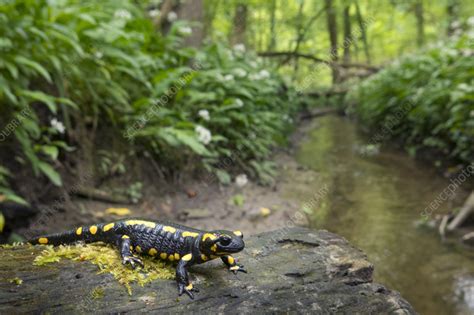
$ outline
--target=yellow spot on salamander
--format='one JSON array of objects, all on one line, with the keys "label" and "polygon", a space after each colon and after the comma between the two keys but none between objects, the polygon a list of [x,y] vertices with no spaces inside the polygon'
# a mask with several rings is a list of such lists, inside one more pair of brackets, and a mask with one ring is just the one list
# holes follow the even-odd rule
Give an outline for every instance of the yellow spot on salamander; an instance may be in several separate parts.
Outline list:
[{"label": "yellow spot on salamander", "polygon": [[193,285],[191,282],[189,285],[185,287],[187,291],[188,290],[192,290],[193,289]]},{"label": "yellow spot on salamander", "polygon": [[156,227],[156,223],[148,221],[140,220],[128,220],[124,222],[128,225],[144,225],[151,228],[155,228]]},{"label": "yellow spot on salamander", "polygon": [[136,246],[135,250],[139,253],[143,252],[142,251],[141,247],[140,246]]},{"label": "yellow spot on salamander", "polygon": [[235,263],[235,259],[231,256],[228,256],[227,259],[228,263],[232,265]]},{"label": "yellow spot on salamander", "polygon": [[114,223],[109,223],[111,224],[108,224],[103,227],[103,231],[106,232],[110,230],[114,227]]},{"label": "yellow spot on salamander", "polygon": [[199,233],[186,231],[182,233],[182,236],[185,237],[196,237],[200,234]]},{"label": "yellow spot on salamander", "polygon": [[207,255],[201,254],[201,259],[204,261],[206,261],[210,258],[206,256]]},{"label": "yellow spot on salamander", "polygon": [[176,232],[176,228],[169,226],[164,226],[163,229],[164,231],[172,233]]},{"label": "yellow spot on salamander", "polygon": [[42,237],[38,239],[38,242],[41,244],[46,244],[48,243],[48,239],[46,237]]},{"label": "yellow spot on salamander", "polygon": [[175,258],[173,254],[170,254],[168,258],[170,261],[174,261],[174,257]]},{"label": "yellow spot on salamander", "polygon": [[180,255],[177,253],[174,254],[174,259],[177,260],[181,259],[180,258]]},{"label": "yellow spot on salamander", "polygon": [[129,239],[130,237],[126,235],[124,235],[123,234],[122,239]]},{"label": "yellow spot on salamander", "polygon": [[228,269],[233,271],[234,270],[238,270],[241,268],[238,266],[232,266],[234,267],[231,267]]},{"label": "yellow spot on salamander", "polygon": [[244,234],[240,231],[234,231],[233,233],[237,236],[241,236]]},{"label": "yellow spot on salamander", "polygon": [[82,226],[81,228],[80,226],[78,229],[77,227],[76,233],[77,235],[81,235],[83,230]]},{"label": "yellow spot on salamander", "polygon": [[167,258],[167,254],[165,253],[161,253],[160,256],[161,259],[165,260]]},{"label": "yellow spot on salamander", "polygon": [[157,250],[154,248],[152,248],[148,251],[149,255],[154,256],[157,254]]},{"label": "yellow spot on salamander", "polygon": [[89,228],[90,233],[94,235],[95,234],[96,234],[98,229],[97,226],[94,225]]},{"label": "yellow spot on salamander", "polygon": [[205,233],[202,238],[203,241],[206,241],[207,238],[210,238],[212,240],[216,239],[217,237],[216,235],[209,233]]},{"label": "yellow spot on salamander", "polygon": [[211,251],[216,252],[217,250],[217,245],[215,244],[211,246]]},{"label": "yellow spot on salamander", "polygon": [[186,261],[190,261],[192,258],[192,254],[187,254],[183,256],[182,259],[182,260]]}]

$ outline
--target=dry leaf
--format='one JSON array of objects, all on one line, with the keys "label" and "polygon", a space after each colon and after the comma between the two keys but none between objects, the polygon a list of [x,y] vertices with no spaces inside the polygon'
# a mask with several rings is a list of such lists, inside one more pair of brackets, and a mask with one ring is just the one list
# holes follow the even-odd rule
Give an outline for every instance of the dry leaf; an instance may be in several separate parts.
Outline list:
[{"label": "dry leaf", "polygon": [[126,216],[131,214],[131,211],[127,208],[110,208],[106,209],[105,213],[110,214],[116,215],[119,216]]}]

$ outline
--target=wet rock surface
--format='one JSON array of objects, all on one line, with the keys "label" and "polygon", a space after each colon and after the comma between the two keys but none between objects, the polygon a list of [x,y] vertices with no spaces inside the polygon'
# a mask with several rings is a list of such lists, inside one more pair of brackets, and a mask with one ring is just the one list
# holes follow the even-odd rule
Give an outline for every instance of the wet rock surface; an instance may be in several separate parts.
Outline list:
[{"label": "wet rock surface", "polygon": [[[201,290],[192,301],[186,295],[178,298],[175,281],[169,280],[157,280],[143,287],[133,285],[133,295],[129,296],[125,288],[108,274],[97,274],[98,268],[90,263],[66,260],[46,266],[38,267],[32,264],[41,247],[31,248],[0,249],[0,313],[48,313],[55,314],[92,312],[97,313],[134,313],[141,312],[172,313],[259,313],[368,314],[415,314],[413,308],[396,292],[372,282],[373,266],[367,259],[364,253],[353,247],[344,239],[332,233],[301,228],[288,228],[265,233],[246,238],[246,249],[236,256],[250,273],[235,275],[227,271],[219,259],[190,269],[194,286]],[[22,279],[21,284],[12,279]]]}]

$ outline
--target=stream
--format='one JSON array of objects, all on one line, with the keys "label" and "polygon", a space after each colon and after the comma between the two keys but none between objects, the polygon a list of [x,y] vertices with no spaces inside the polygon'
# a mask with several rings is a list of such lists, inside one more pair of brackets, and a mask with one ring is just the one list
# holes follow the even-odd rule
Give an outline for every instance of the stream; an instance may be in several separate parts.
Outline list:
[{"label": "stream", "polygon": [[[297,161],[313,173],[298,180],[299,184],[292,185],[286,193],[290,197],[306,203],[312,227],[331,231],[344,237],[367,254],[369,259],[375,266],[374,280],[400,292],[420,314],[474,314],[474,251],[467,249],[457,242],[443,242],[435,230],[419,224],[422,210],[449,184],[449,180],[437,175],[433,168],[416,161],[403,152],[388,149],[372,155],[361,153],[360,148],[364,148],[371,141],[357,132],[356,123],[342,117],[326,116],[315,120],[306,139],[301,142],[297,150]],[[433,214],[443,213],[450,205],[446,201]]]}]

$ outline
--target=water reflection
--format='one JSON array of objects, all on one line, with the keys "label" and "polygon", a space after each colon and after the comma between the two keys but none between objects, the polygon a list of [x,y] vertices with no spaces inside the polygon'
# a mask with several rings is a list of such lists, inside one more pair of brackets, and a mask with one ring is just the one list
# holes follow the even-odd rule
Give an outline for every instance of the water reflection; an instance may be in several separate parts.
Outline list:
[{"label": "water reflection", "polygon": [[[325,117],[315,121],[315,125],[307,140],[302,143],[297,154],[298,161],[317,172],[319,176],[309,177],[302,183],[293,185],[288,194],[299,200],[307,200],[323,185],[327,185],[328,193],[312,208],[311,223],[314,227],[327,229],[343,236],[365,251],[376,267],[375,280],[401,292],[404,297],[422,314],[463,314],[474,313],[474,259],[473,255],[448,244],[442,244],[430,229],[417,227],[415,223],[420,219],[420,213],[450,182],[436,175],[432,169],[417,163],[403,153],[383,150],[377,155],[362,154],[358,149],[365,144],[365,140],[358,134],[353,123],[341,117]],[[438,211],[442,211],[449,205],[445,204]]]}]

